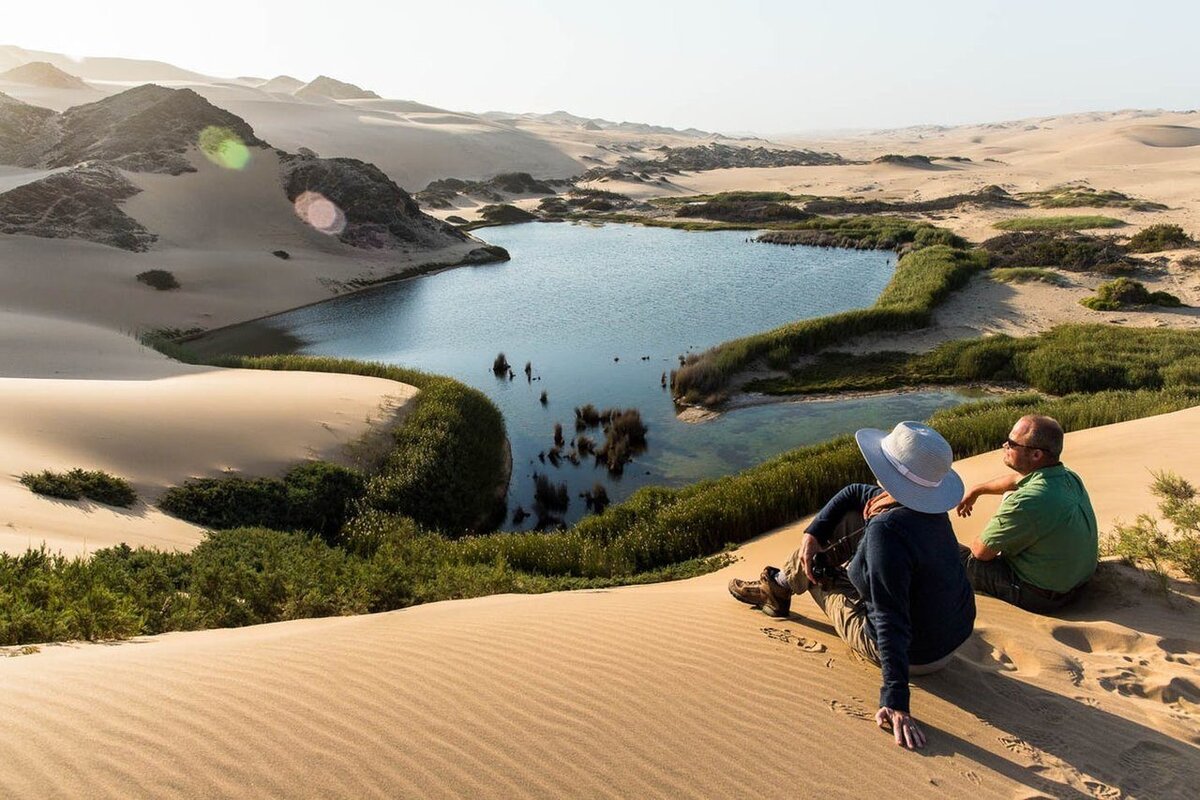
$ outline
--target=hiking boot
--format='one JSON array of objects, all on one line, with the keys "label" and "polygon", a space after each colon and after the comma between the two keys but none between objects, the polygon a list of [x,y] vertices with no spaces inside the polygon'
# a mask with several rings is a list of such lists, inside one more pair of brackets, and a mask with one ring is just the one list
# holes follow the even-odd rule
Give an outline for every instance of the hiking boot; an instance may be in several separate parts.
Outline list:
[{"label": "hiking boot", "polygon": [[787,618],[790,613],[790,605],[792,597],[792,592],[778,583],[776,579],[779,569],[768,565],[763,571],[760,577],[760,591],[764,596],[762,602],[762,611],[772,617]]},{"label": "hiking boot", "polygon": [[729,593],[736,599],[753,606],[760,606],[764,603],[766,598],[762,588],[762,583],[760,579],[749,581],[735,578],[730,580],[728,584]]}]

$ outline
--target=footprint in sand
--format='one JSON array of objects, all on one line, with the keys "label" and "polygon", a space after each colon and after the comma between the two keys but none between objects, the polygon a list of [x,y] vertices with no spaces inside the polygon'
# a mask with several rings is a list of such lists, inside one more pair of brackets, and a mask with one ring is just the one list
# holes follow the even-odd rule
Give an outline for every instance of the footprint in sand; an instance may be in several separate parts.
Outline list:
[{"label": "footprint in sand", "polygon": [[1124,795],[1120,789],[1096,780],[1086,779],[1083,783],[1089,795],[1100,800],[1119,800]]},{"label": "footprint in sand", "polygon": [[798,647],[806,652],[817,653],[825,652],[826,647],[819,642],[800,636],[789,630],[767,627],[761,629],[764,634],[770,638],[788,644],[794,644]]},{"label": "footprint in sand", "polygon": [[973,784],[979,786],[981,786],[983,782],[981,777],[973,771],[969,770],[962,773],[963,777]]},{"label": "footprint in sand", "polygon": [[1118,755],[1117,762],[1130,789],[1136,789],[1139,794],[1156,797],[1194,797],[1196,788],[1200,783],[1200,766],[1195,758],[1186,758],[1182,753],[1170,746],[1150,741],[1141,741]]}]

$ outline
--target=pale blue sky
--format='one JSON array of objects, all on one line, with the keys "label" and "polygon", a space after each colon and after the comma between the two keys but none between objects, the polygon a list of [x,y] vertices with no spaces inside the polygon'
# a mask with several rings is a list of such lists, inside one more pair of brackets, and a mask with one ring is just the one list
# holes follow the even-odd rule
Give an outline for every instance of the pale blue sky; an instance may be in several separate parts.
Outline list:
[{"label": "pale blue sky", "polygon": [[779,132],[992,121],[1073,111],[1200,106],[1200,70],[1196,58],[1200,3],[1143,1],[869,2],[612,0],[590,3],[542,0],[447,0],[417,3],[328,0],[321,2],[95,2],[10,0],[4,4],[2,43],[59,52],[158,59],[204,73],[225,76],[290,74],[305,80],[323,72],[387,95],[459,110],[551,111],[721,131]]}]

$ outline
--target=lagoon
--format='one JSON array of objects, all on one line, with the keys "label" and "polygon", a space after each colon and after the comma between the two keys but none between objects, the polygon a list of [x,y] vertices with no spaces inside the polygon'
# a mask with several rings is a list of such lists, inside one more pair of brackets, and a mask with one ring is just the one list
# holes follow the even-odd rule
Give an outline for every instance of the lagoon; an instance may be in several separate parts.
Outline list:
[{"label": "lagoon", "polygon": [[[513,474],[509,488],[507,529],[532,527],[535,519],[512,525],[512,509],[533,507],[533,475],[539,472],[568,485],[572,501],[565,518],[570,523],[587,513],[579,494],[601,481],[614,502],[645,485],[678,486],[739,471],[785,451],[866,426],[889,428],[901,419],[924,419],[936,410],[964,401],[955,391],[919,392],[827,402],[789,402],[743,408],[702,424],[681,423],[661,376],[678,365],[680,355],[791,321],[871,305],[891,277],[897,257],[892,253],[757,244],[747,232],[692,232],[635,226],[533,223],[485,230],[487,241],[507,248],[513,259],[507,263],[465,267],[387,285],[295,310],[254,324],[300,340],[299,352],[388,362],[449,375],[485,392],[503,412],[512,448]],[[574,436],[574,408],[589,403],[600,407],[638,408],[648,427],[648,447],[617,478],[585,457],[579,465],[543,463],[538,456],[553,446],[554,423],[562,423],[567,440]],[[496,378],[490,367],[498,353],[505,352],[516,376]],[[526,361],[532,364],[532,382],[522,373]]]}]

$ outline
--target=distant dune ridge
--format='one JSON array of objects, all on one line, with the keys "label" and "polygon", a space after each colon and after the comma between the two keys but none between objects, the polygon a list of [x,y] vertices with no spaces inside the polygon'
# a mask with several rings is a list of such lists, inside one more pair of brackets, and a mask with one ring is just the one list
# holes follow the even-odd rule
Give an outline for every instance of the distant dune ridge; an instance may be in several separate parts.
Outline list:
[{"label": "distant dune ridge", "polygon": [[[449,177],[486,183],[499,174],[529,173],[530,181],[492,183],[502,199],[532,207],[546,182],[601,168],[583,187],[642,200],[741,190],[846,199],[917,213],[978,242],[1018,212],[1001,199],[1072,184],[1162,203],[1151,210],[1116,207],[1124,235],[1163,221],[1200,234],[1200,148],[1195,147],[1196,115],[1155,111],[1100,112],[956,127],[934,126],[774,143],[566,114],[473,114],[383,97],[333,79],[219,80],[155,61],[84,59],[0,46],[0,71],[40,61],[86,81],[85,88],[0,82],[0,299],[0,549],[15,555],[40,545],[74,556],[121,543],[188,550],[205,532],[153,507],[162,490],[194,476],[277,475],[304,458],[351,460],[362,440],[402,421],[416,390],[385,380],[341,375],[218,369],[181,364],[139,345],[130,333],[215,327],[321,300],[346,289],[469,258],[483,243],[426,215],[408,192]],[[882,787],[901,797],[1194,799],[1200,780],[1200,614],[1193,585],[1166,606],[1133,570],[1109,563],[1086,601],[1058,617],[1035,616],[982,596],[975,633],[942,674],[914,679],[913,710],[930,736],[923,758],[899,749],[872,723],[880,672],[855,660],[808,598],[797,598],[794,618],[775,621],[728,598],[724,583],[787,558],[805,519],[743,544],[730,568],[689,581],[613,589],[442,602],[390,613],[174,634],[117,644],[48,646],[0,657],[2,796],[542,797],[859,796]],[[1102,278],[1071,272],[1064,286],[998,283],[981,274],[936,309],[932,326],[905,337],[855,341],[847,349],[927,348],[948,338],[1034,333],[1068,320],[1200,329],[1197,308],[1097,313],[1078,304]],[[1090,486],[1102,532],[1153,509],[1150,470],[1169,469],[1200,482],[1200,408],[1067,435],[1065,460]],[[16,481],[23,471],[101,468],[131,480],[144,502],[128,510],[37,497]],[[1167,251],[1145,280],[1200,306],[1200,274]],[[956,463],[969,484],[1003,472],[998,451]],[[982,498],[972,518],[953,520],[960,541],[977,534],[999,498]],[[475,216],[483,200],[450,190],[437,214]],[[662,182],[637,178],[636,167],[676,154],[678,171]],[[171,272],[180,288],[158,292],[133,277],[147,268]],[[781,759],[765,754],[771,720],[797,753]],[[196,146],[206,128],[239,145],[213,154]],[[938,198],[991,197],[947,209]],[[1018,213],[1046,218],[1063,211],[1032,206]]]},{"label": "distant dune ridge", "polygon": [[67,89],[87,89],[88,85],[81,79],[47,62],[31,62],[0,73],[0,81],[8,81],[46,88]]}]

